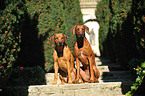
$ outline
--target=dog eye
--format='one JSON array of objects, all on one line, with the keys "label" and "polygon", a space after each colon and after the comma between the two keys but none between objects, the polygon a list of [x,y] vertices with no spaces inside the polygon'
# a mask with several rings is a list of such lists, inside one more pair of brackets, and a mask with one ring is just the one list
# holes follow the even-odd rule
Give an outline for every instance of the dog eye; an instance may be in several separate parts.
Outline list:
[{"label": "dog eye", "polygon": [[57,38],[54,39],[58,40],[58,36]]},{"label": "dog eye", "polygon": [[82,29],[82,31],[85,31],[85,29]]},{"label": "dog eye", "polygon": [[63,39],[64,39],[64,37],[60,38]]},{"label": "dog eye", "polygon": [[78,31],[79,31],[79,27],[78,29],[75,30]]}]

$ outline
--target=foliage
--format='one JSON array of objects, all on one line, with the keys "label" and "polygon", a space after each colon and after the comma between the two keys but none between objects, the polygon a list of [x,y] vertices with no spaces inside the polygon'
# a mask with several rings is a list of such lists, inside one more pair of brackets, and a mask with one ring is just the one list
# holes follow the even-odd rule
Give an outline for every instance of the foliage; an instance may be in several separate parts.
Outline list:
[{"label": "foliage", "polygon": [[[131,91],[128,91],[126,94],[126,96],[132,96],[138,88],[142,83],[145,75],[145,62],[140,63],[136,64],[136,60],[133,60],[130,62],[134,64],[130,64],[135,66],[132,66],[132,70],[133,68],[136,72],[137,76],[136,81],[131,88]],[[135,61],[135,62],[134,63],[134,61]],[[137,60],[137,62],[138,62],[138,61]]]},{"label": "foliage", "polygon": [[[18,56],[18,54],[20,50],[21,34],[21,24],[23,20],[22,18],[23,16],[23,12],[24,8],[23,3],[21,0],[20,1],[14,0],[12,1],[8,0],[4,2],[5,6],[3,4],[0,8],[1,9],[0,12],[1,15],[0,20],[0,80],[6,79],[8,79],[9,78],[5,78],[8,70],[12,67]],[[4,83],[2,82],[0,81],[0,83]],[[7,80],[3,80],[5,81]]]},{"label": "foliage", "polygon": [[[50,41],[50,39],[51,36],[57,33],[62,33],[68,36],[67,43],[70,48],[73,54],[73,47],[75,43],[75,36],[73,35],[72,34],[70,30],[73,26],[78,24],[82,24],[82,16],[80,10],[79,1],[77,0],[59,0],[61,1],[57,0],[58,1],[52,0],[50,6],[50,18],[52,18],[50,22],[52,22],[50,30],[51,29],[52,31],[50,32],[49,39]],[[49,42],[49,44],[48,44],[45,43],[44,45],[46,49],[46,51],[44,50],[45,55],[46,59],[44,60],[46,60],[45,67],[47,71],[49,71],[49,67],[53,65],[53,61],[52,56],[53,51],[49,49],[53,49],[48,47],[52,46],[49,41],[47,39],[47,43]],[[51,51],[51,55],[50,53]],[[48,57],[49,55],[49,59]]]},{"label": "foliage", "polygon": [[[100,26],[99,35],[100,35],[99,40],[100,45],[98,46],[100,47],[102,56],[105,56],[109,58],[113,61],[118,63],[126,69],[126,68],[131,70],[137,77],[136,79],[136,83],[134,83],[131,89],[132,90],[127,93],[129,94],[133,94],[141,84],[143,80],[144,76],[144,62],[142,63],[140,62],[145,60],[145,31],[144,33],[145,29],[145,1],[143,0],[102,0],[98,2],[96,14],[97,19],[99,22]],[[137,58],[138,59],[133,59],[133,58]]]},{"label": "foliage", "polygon": [[[45,71],[46,72],[50,71],[53,67],[53,61],[52,57],[53,51],[54,46],[50,39],[54,34],[59,33],[63,33],[67,35],[68,39],[67,43],[73,53],[73,48],[75,40],[75,36],[71,34],[70,28],[74,26],[74,25],[83,23],[81,11],[80,12],[79,0],[18,0],[20,1],[14,0],[1,0],[0,7],[0,15],[1,13],[0,22],[0,76],[0,87],[2,87],[1,85],[6,82],[11,73],[12,72],[13,72],[10,79],[13,82],[24,85],[34,84],[38,84],[42,80],[35,78],[37,80],[31,80],[31,74],[33,78],[35,74],[35,76],[41,77],[40,74],[44,75],[41,69],[37,67],[38,68],[32,68],[38,66],[42,67]],[[16,66],[23,66],[24,70],[18,70],[20,69]],[[16,76],[16,79],[12,80],[13,76]],[[41,72],[38,71],[41,70]],[[26,81],[31,81],[29,82]]]},{"label": "foliage", "polygon": [[73,49],[76,41],[75,37],[76,37],[74,34],[73,36],[70,30],[73,26],[77,25],[81,24],[79,25],[83,24],[82,14],[81,13],[79,4],[79,0],[67,0],[69,1],[63,0],[65,10],[64,11],[64,18],[65,22],[64,20],[65,28],[65,33],[68,37],[67,43],[72,53],[73,53],[74,50]]},{"label": "foliage", "polygon": [[70,28],[77,24],[82,24],[82,21],[83,22],[79,4],[79,0],[18,0],[20,1],[15,0],[11,1],[12,0],[2,0],[1,3],[1,12],[0,10],[1,15],[0,19],[1,19],[0,40],[1,44],[0,45],[0,49],[2,54],[0,56],[0,67],[2,75],[5,69],[12,67],[21,66],[25,67],[29,66],[30,67],[39,65],[40,66],[45,69],[46,72],[50,71],[53,67],[53,61],[52,57],[53,51],[54,46],[50,40],[51,36],[57,33],[63,33],[67,35],[68,39],[67,43],[73,53],[73,48],[75,40],[75,36],[71,34]]},{"label": "foliage", "polygon": [[[24,28],[24,30],[26,29],[30,29],[25,31],[28,31],[32,33],[30,34],[34,37],[35,35],[36,40],[32,40],[31,38],[27,38],[25,41],[31,44],[24,46],[24,43],[22,46],[23,50],[22,51],[21,57],[18,64],[22,64],[18,66],[31,66],[38,65],[44,68],[46,72],[50,71],[53,67],[53,57],[52,59],[53,50],[54,46],[52,41],[51,43],[51,36],[52,36],[57,33],[63,33],[68,36],[68,38],[67,43],[73,53],[73,48],[75,41],[75,36],[71,34],[71,30],[70,32],[71,27],[72,27],[77,24],[82,24],[82,17],[78,0],[42,0],[29,0],[31,1],[27,1],[26,5],[27,9],[26,11],[29,16],[30,20],[29,20],[33,27]],[[32,59],[28,59],[23,61],[23,58],[29,58],[28,57]],[[27,47],[29,46],[29,50],[28,50],[24,47],[28,46]],[[35,50],[33,54],[31,50]],[[30,31],[34,29],[36,31],[32,32],[34,31]],[[24,35],[28,35],[31,33],[28,33]],[[37,23],[33,23],[35,20],[36,22]],[[28,24],[26,25],[25,23],[25,26],[28,26]],[[34,42],[37,42],[35,45]],[[35,48],[32,46],[36,46]],[[39,51],[37,50],[41,50],[41,52]],[[32,63],[33,61],[33,65]]]},{"label": "foliage", "polygon": [[117,62],[122,65],[122,66],[127,67],[128,61],[129,61],[133,58],[140,58],[144,60],[145,58],[145,41],[144,43],[145,37],[145,32],[144,34],[145,26],[144,28],[145,22],[145,11],[144,13],[145,6],[144,8],[145,1],[143,0],[138,1],[136,0],[108,0],[101,0],[98,5],[97,8],[96,15],[98,22],[99,20],[100,28],[100,34],[99,32],[100,38],[100,47],[102,56],[105,56],[109,58],[113,61]]},{"label": "foliage", "polygon": [[99,43],[100,46],[99,47],[102,54],[103,56],[105,54],[104,50],[105,52],[105,46],[106,48],[105,44],[103,49],[103,44],[107,37],[107,36],[109,29],[109,21],[111,16],[110,12],[111,14],[109,7],[109,1],[107,0],[100,0],[102,1],[98,1],[97,8],[97,10],[95,14],[96,14],[96,18],[97,18],[99,25],[100,23],[99,34],[99,41],[100,45]]},{"label": "foliage", "polygon": [[43,69],[39,66],[29,67],[23,67],[17,66],[19,67],[13,68],[12,73],[8,82],[7,82],[8,84],[6,85],[13,86],[21,86],[19,85],[23,86],[36,85],[45,84],[45,75],[44,75],[45,73]]}]

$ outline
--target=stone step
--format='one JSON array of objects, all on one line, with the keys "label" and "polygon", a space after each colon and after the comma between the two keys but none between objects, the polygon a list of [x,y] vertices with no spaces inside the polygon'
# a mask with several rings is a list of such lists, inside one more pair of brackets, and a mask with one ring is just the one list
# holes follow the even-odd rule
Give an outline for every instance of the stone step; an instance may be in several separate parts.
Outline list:
[{"label": "stone step", "polygon": [[[46,73],[45,76],[46,80],[46,84],[49,85],[51,85],[53,83],[54,79],[54,73]],[[57,82],[58,84],[62,82],[60,80],[59,77],[59,72],[58,74],[58,78]]]},{"label": "stone step", "polygon": [[111,71],[107,72],[102,72],[100,73],[104,76],[103,77],[109,76],[109,77],[114,75],[123,76],[130,76],[131,75],[130,71]]},{"label": "stone step", "polygon": [[97,67],[99,71],[107,72],[112,71],[124,71],[124,69],[119,65],[109,65],[111,66],[105,65],[98,65]]},{"label": "stone step", "polygon": [[104,78],[100,80],[102,80],[102,82],[107,82],[105,83],[110,82],[126,82],[124,83],[129,82],[133,83],[135,80],[127,79],[116,79],[112,78],[114,79],[108,78],[110,79],[106,78],[108,79]]},{"label": "stone step", "polygon": [[111,61],[105,58],[101,58],[95,57],[95,61],[97,65],[108,64],[112,63],[111,62]]},{"label": "stone step", "polygon": [[110,71],[108,67],[109,66],[97,66],[98,70],[102,72],[109,72]]},{"label": "stone step", "polygon": [[106,58],[102,58],[96,57],[95,58],[96,63],[97,61],[101,61],[103,63],[110,63],[112,62],[108,59]]},{"label": "stone step", "polygon": [[87,96],[118,96],[123,95],[122,93],[121,86],[121,82],[112,82],[108,83],[93,83],[77,84],[73,84],[57,85],[41,85],[33,86],[29,86],[28,90],[29,96],[82,96],[80,95]]},{"label": "stone step", "polygon": [[[112,71],[108,72],[104,71],[106,72],[100,71],[100,75],[99,80],[101,83],[104,82],[121,82],[125,81],[123,82],[128,81],[134,81],[131,79],[133,79],[130,73],[130,71]],[[45,78],[46,76],[46,81],[47,85],[51,85],[53,83],[54,77],[54,73],[46,73]],[[61,83],[60,79],[59,78],[58,76],[57,84]],[[58,75],[59,77],[59,72]]]},{"label": "stone step", "polygon": [[36,85],[26,86],[12,87],[8,87],[4,88],[7,90],[3,91],[8,95],[6,96],[79,96],[83,95],[84,96],[123,96],[122,91],[122,83],[120,82],[109,82],[107,83],[93,83],[77,84],[73,84],[57,85]]},{"label": "stone step", "polygon": [[101,68],[106,67],[109,69],[107,70],[114,71],[123,71],[124,70],[123,67],[117,64],[111,63],[113,64],[103,65],[99,65],[96,67],[103,67]]},{"label": "stone step", "polygon": [[103,80],[117,79],[130,79],[131,80],[132,79],[132,75],[131,75],[130,71],[112,71],[108,72],[100,72],[100,78],[101,76]]}]

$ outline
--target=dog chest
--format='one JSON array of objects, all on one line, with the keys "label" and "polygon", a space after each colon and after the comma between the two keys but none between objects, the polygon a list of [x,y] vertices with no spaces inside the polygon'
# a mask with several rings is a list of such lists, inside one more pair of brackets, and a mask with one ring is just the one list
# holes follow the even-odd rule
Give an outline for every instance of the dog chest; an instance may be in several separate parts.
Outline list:
[{"label": "dog chest", "polygon": [[77,55],[79,59],[82,63],[83,64],[87,65],[88,64],[88,60],[86,55],[84,51],[79,51]]},{"label": "dog chest", "polygon": [[60,69],[65,70],[67,70],[67,63],[65,59],[66,58],[61,57],[59,58],[58,59],[58,64],[60,68]]}]

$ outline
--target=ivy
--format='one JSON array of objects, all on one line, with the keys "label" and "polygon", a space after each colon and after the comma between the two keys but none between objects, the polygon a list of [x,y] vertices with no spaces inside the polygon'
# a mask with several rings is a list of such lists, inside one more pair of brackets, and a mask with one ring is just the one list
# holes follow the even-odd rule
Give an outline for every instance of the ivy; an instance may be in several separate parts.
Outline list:
[{"label": "ivy", "polygon": [[138,88],[142,83],[145,75],[145,62],[142,62],[140,66],[137,65],[137,67],[133,68],[136,72],[137,76],[135,83],[134,82],[132,87],[131,85],[131,91],[129,91],[125,94],[128,96],[132,96]]}]

